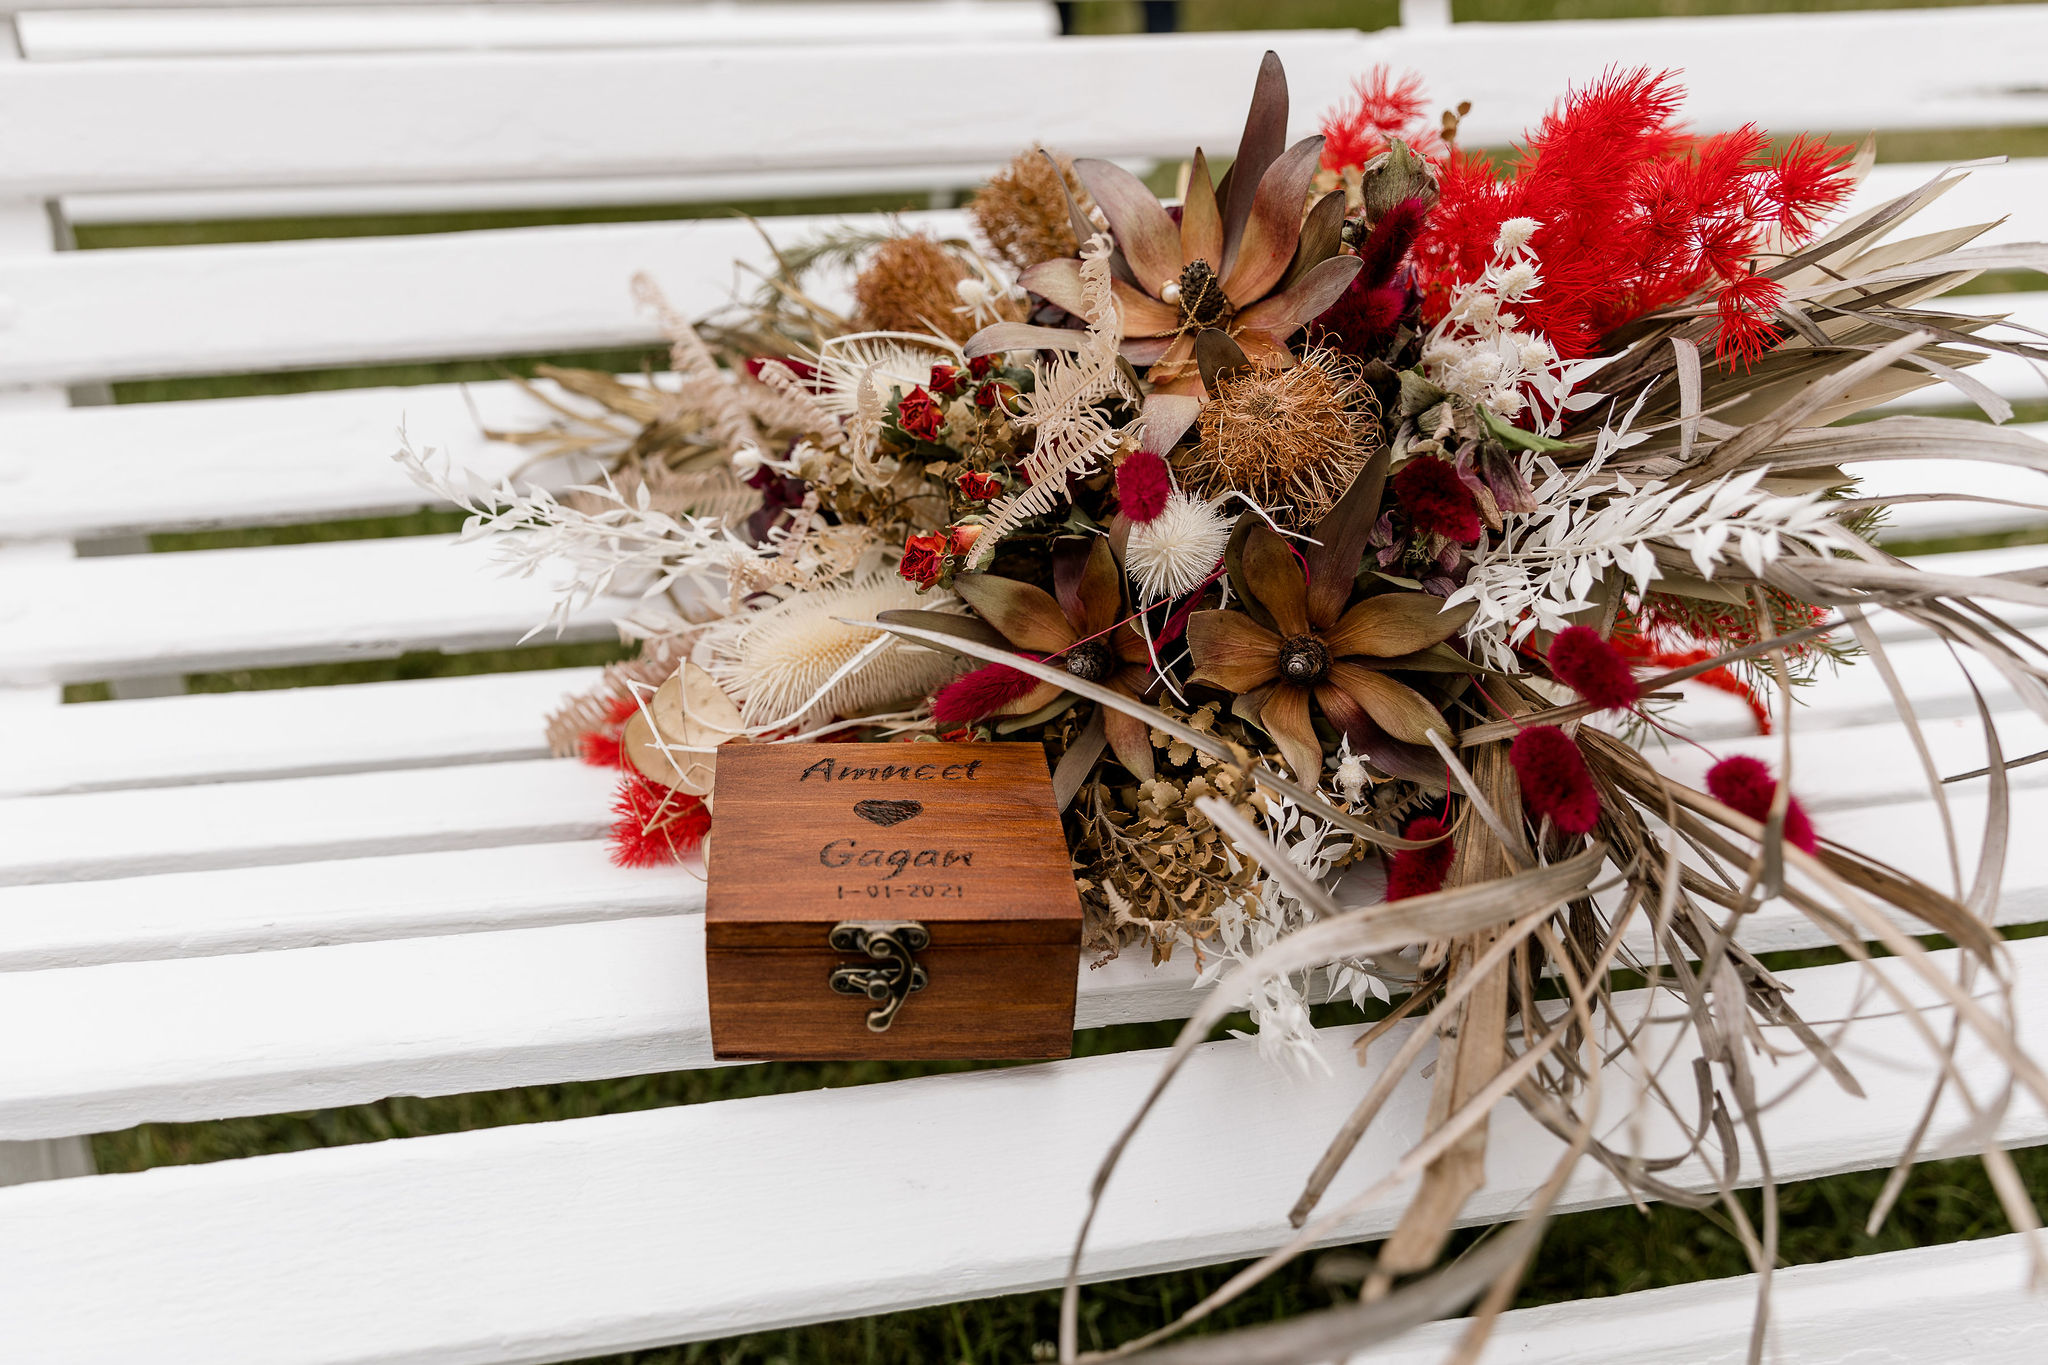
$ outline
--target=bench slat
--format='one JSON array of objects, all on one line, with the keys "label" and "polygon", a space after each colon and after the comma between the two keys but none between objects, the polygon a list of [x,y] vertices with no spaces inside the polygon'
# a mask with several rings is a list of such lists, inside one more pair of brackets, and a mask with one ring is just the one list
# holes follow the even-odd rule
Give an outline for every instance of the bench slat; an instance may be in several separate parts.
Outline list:
[{"label": "bench slat", "polygon": [[512,444],[487,441],[480,428],[521,429],[544,425],[555,416],[512,382],[373,388],[261,397],[84,407],[46,412],[0,414],[0,538],[89,540],[133,534],[395,515],[432,501],[387,454],[399,448],[401,428],[417,449],[433,448],[491,483],[517,470],[528,454]]},{"label": "bench slat", "polygon": [[[658,344],[656,321],[634,305],[627,283],[640,270],[658,280],[676,308],[691,316],[724,305],[736,284],[751,287],[732,262],[766,260],[760,235],[744,221],[703,220],[512,229],[381,238],[95,251],[0,259],[0,296],[9,301],[13,324],[0,332],[0,384],[54,383],[496,355]],[[2003,210],[2048,236],[2048,160],[1979,173],[1952,193],[1957,207],[1930,213],[1929,224],[1976,221]],[[2044,387],[2022,362],[1992,361],[1978,372],[2002,392],[2039,397]],[[2048,298],[2023,295],[1971,297],[1967,306],[1979,312],[2014,307],[2035,325],[2048,324]],[[776,241],[796,242],[829,224],[875,225],[881,220],[802,217],[769,220]],[[906,225],[941,234],[965,231],[964,215],[948,212],[905,215]],[[365,458],[382,453],[403,406],[394,405],[392,418],[365,430]],[[1916,169],[1886,184],[1909,187],[1925,177]],[[467,429],[457,422],[442,440],[463,440]]]},{"label": "bench slat", "polygon": [[[350,657],[387,657],[411,649],[477,649],[509,645],[546,620],[553,597],[539,581],[499,577],[489,544],[458,545],[451,537],[424,536],[321,544],[37,561],[0,567],[0,683],[21,685],[169,674],[226,667],[317,662]],[[2031,546],[1946,557],[1945,565],[1962,574],[2041,565],[2045,552]],[[609,618],[624,602],[598,601],[577,615],[562,639],[597,639],[614,635]],[[2026,623],[2045,614],[2013,606],[2007,618]]]},{"label": "bench slat", "polygon": [[397,854],[13,887],[0,890],[0,973],[494,931],[649,915],[702,912],[702,877],[679,868],[631,869],[614,866],[604,842],[580,840]]},{"label": "bench slat", "polygon": [[[1591,78],[1610,65],[1685,66],[1693,93],[1686,118],[1706,131],[1752,121],[1780,129],[1803,127],[1820,108],[1849,128],[2016,126],[2044,121],[2032,55],[2048,37],[2048,8],[2017,6],[1845,16],[1818,15],[1462,26],[1427,32],[1144,35],[1048,41],[1043,60],[1019,60],[1018,44],[907,44],[868,51],[852,64],[836,46],[539,54],[24,63],[0,81],[0,123],[40,129],[0,157],[0,194],[35,198],[90,191],[722,172],[773,163],[818,166],[972,162],[1009,156],[1020,138],[1012,110],[1032,109],[1040,137],[1077,154],[1184,155],[1189,141],[1220,148],[1234,143],[1251,74],[1268,45],[1285,58],[1301,98],[1299,127],[1376,61],[1419,70],[1435,99],[1473,101],[1463,138],[1481,146],[1512,141],[1548,109],[1565,81]],[[834,117],[808,122],[797,145],[778,120],[734,118],[763,88],[806,88]],[[1863,78],[1868,66],[1902,50],[1915,53],[1882,88]],[[142,123],[101,118],[107,107],[149,107],[156,116]],[[1819,48],[1836,58],[1816,72],[1802,56]],[[880,87],[895,93],[886,105],[852,96]],[[716,130],[716,137],[679,137],[689,128]]]},{"label": "bench slat", "polygon": [[[725,304],[740,276],[733,261],[765,259],[761,235],[746,221],[722,220],[513,229],[413,236],[202,247],[157,247],[62,253],[42,258],[0,257],[0,295],[10,302],[14,324],[0,334],[0,383],[32,384],[503,355],[660,343],[658,321],[635,304],[628,284],[638,271],[654,277],[677,310],[692,316]],[[812,217],[776,219],[777,240],[796,241],[845,219]],[[943,232],[958,230],[959,214],[912,214],[905,222]],[[374,459],[388,444],[382,433],[364,453]]]},{"label": "bench slat", "polygon": [[[1943,1359],[1981,1365],[2025,1365],[2036,1360],[2048,1321],[2048,1298],[2027,1289],[2028,1262],[2022,1233],[1779,1269],[1771,1280],[1771,1359],[1809,1365],[1919,1365]],[[1501,1317],[1479,1365],[1690,1365],[1744,1359],[1757,1287],[1755,1276],[1743,1276],[1511,1311]],[[1460,1320],[1424,1325],[1390,1346],[1354,1353],[1347,1365],[1440,1365],[1467,1324]]]},{"label": "bench slat", "polygon": [[543,758],[548,754],[541,720],[564,696],[596,686],[601,670],[590,668],[501,673],[370,684],[168,696],[55,708],[18,740],[0,777],[0,796],[45,794]]},{"label": "bench slat", "polygon": [[[22,1355],[76,1362],[261,1360],[275,1364],[375,1360],[453,1363],[559,1359],[1053,1285],[1062,1274],[1091,1172],[1160,1062],[1143,1053],[363,1145],[0,1190],[0,1284],[8,1285],[10,1340]],[[1084,1268],[1097,1278],[1223,1261],[1277,1244],[1304,1174],[1368,1080],[1349,1053],[1356,1029],[1331,1029],[1317,1043],[1339,1083],[1304,1081],[1262,1059],[1249,1039],[1207,1044],[1164,1098],[1141,1139],[1145,1152],[1257,1154],[1230,1159],[1230,1199],[1190,1198],[1186,1161],[1133,1159],[1111,1183]],[[1899,1018],[1861,1020],[1848,1046],[1854,1063],[1883,1066],[1885,1082],[1854,1103],[1822,1080],[1774,1105],[1772,1161],[1781,1181],[1889,1161],[1928,1092],[1923,1048]],[[1466,1209],[1472,1223],[1511,1215],[1554,1160],[1556,1142],[1510,1104],[1495,1116],[1486,1185]],[[1429,1081],[1411,1074],[1332,1190],[1330,1208],[1388,1168],[1417,1134]],[[1787,974],[1810,1017],[1836,1018],[1856,1008],[1860,970],[1850,965]],[[2014,944],[2024,1034],[2048,1026],[2048,942]],[[1369,1206],[1342,1226],[1336,1241],[1383,1235],[1400,1213],[1403,1191]],[[1565,1191],[1566,1209],[1615,1202],[1612,1179],[1588,1162]],[[2010,1143],[2048,1139],[2048,1118],[2022,1101],[1999,1136]],[[1958,1055],[1966,1076],[1989,1088],[2001,1068],[1970,1041]],[[1958,1118],[1951,1102],[1935,1121],[1930,1151],[1951,1151]],[[1642,1129],[1650,1152],[1675,1145],[1672,1126],[1652,1117]],[[1807,1068],[1787,1065],[1759,1077],[1766,1099]],[[105,1284],[123,1285],[122,1312],[106,1312]],[[1610,1079],[1608,1097],[1618,1120],[1628,1088]],[[1712,1184],[1695,1166],[1676,1177],[1698,1189]],[[847,1217],[846,1190],[859,1191],[858,1217]]]},{"label": "bench slat", "polygon": [[[0,606],[0,682],[25,684],[182,673],[224,667],[389,657],[411,649],[467,650],[511,646],[546,619],[555,596],[539,580],[500,577],[487,544],[458,544],[453,537],[425,536],[155,555],[117,555],[6,567]],[[610,617],[623,602],[598,601],[576,615],[560,638],[548,631],[541,641],[616,638]]]},{"label": "bench slat", "polygon": [[[527,455],[514,445],[486,441],[480,429],[523,430],[553,420],[553,415],[513,383],[489,382],[203,401],[139,404],[0,416],[0,531],[0,539],[92,539],[140,533],[396,514],[420,507],[428,498],[397,464],[379,457],[397,447],[401,426],[417,450],[431,447],[492,482],[518,468]],[[1870,497],[1936,489],[2048,504],[2048,478],[2014,466],[1896,461],[1854,466]],[[1887,534],[1918,537],[2009,529],[2048,521],[2048,513],[1978,504],[1905,504],[1893,509]],[[577,470],[552,466],[531,473],[557,488],[581,475]],[[2013,388],[2031,382],[2021,361],[2012,368]],[[2048,439],[2048,424],[2022,424],[2015,429]],[[2048,294],[2031,304],[2048,321]]]},{"label": "bench slat", "polygon": [[[595,686],[598,669],[565,669],[237,693],[176,695],[53,709],[16,735],[7,766],[0,770],[0,796],[40,795],[544,757],[541,719],[562,697]],[[1881,615],[1875,623],[1923,721],[1975,714],[1948,650],[1932,639],[1911,637],[1895,618]],[[1802,693],[1794,723],[1799,731],[1889,723],[1894,717],[1889,695],[1875,669],[1853,667],[1824,676],[1818,694]],[[1755,724],[1742,704],[1720,693],[1693,688],[1687,704],[1688,733],[1708,741],[1751,735]],[[2009,710],[2017,700],[2000,674],[1979,667],[1975,672],[1993,710]]]},{"label": "bench slat", "polygon": [[[541,927],[7,973],[0,995],[0,1036],[37,1037],[38,1045],[0,1069],[0,1140],[99,1131],[149,1120],[197,1120],[363,1102],[394,1094],[437,1094],[709,1066],[701,915],[690,913]],[[610,879],[628,891],[607,913],[645,914],[669,894],[672,910],[701,905],[701,889],[681,870],[609,878],[587,850],[554,861],[528,857],[506,867],[557,879],[562,899],[546,900],[547,887],[488,873],[474,889],[460,882],[474,863],[342,870],[332,890],[305,896],[306,922],[295,925],[299,896],[267,903],[282,927],[274,932],[257,923],[277,882],[262,878],[188,877],[29,888],[21,900],[32,921],[20,947],[47,960],[52,953],[51,911],[92,913],[72,937],[89,953],[161,951],[178,918],[189,919],[197,951],[228,951],[257,944],[488,925],[500,904],[516,922],[583,912]],[[1157,971],[1137,951],[1100,970],[1083,969],[1077,1026],[1184,1016],[1191,1004],[1185,956]],[[1944,885],[1948,877],[1931,804],[1919,801],[1827,814],[1827,831],[1856,847],[1886,850],[1904,870]],[[2048,845],[2015,839],[1999,914],[2003,923],[2028,923],[2048,917]],[[1801,916],[1775,908],[1744,921],[1744,941],[1761,952],[1825,942]],[[2048,817],[2048,791],[2036,787],[2014,793],[2014,828]],[[1952,803],[1966,842],[1982,822],[1982,797],[1961,796]],[[389,906],[373,898],[406,871],[423,874],[417,891]],[[122,920],[155,941],[125,947]],[[121,898],[163,897],[159,915]],[[296,864],[301,878],[325,876],[332,866]],[[12,893],[0,893],[0,908],[13,920]]]},{"label": "bench slat", "polygon": [[439,6],[352,5],[345,8],[219,9],[210,4],[157,13],[24,13],[17,22],[21,46],[30,61],[131,58],[506,49],[564,50],[693,44],[786,44],[793,40],[852,44],[1049,38],[1060,31],[1055,10],[1037,0],[778,0],[772,4],[700,3],[680,4],[535,4],[474,6],[460,10]]}]

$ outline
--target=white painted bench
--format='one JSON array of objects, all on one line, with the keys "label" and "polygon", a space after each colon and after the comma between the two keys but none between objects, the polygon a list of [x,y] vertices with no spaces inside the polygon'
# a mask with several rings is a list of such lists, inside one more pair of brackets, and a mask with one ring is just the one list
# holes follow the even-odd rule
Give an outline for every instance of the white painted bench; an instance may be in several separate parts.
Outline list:
[{"label": "white painted bench", "polygon": [[[1230,138],[1259,51],[1280,48],[1304,119],[1375,60],[1418,67],[1439,98],[1473,98],[1472,141],[1506,141],[1571,79],[1628,60],[1687,65],[1702,126],[1975,127],[2047,122],[2032,59],[2048,42],[2048,6],[1856,15],[1069,41],[1028,75],[1005,63],[1019,40],[952,51],[742,48],[137,58],[0,65],[0,363],[0,661],[9,731],[0,779],[0,1128],[17,1175],[77,1172],[79,1133],[708,1065],[698,888],[680,873],[620,871],[604,859],[605,776],[543,755],[538,714],[587,670],[55,706],[61,683],[512,644],[545,606],[439,536],[150,556],[72,554],[146,531],[309,521],[414,508],[419,496],[383,457],[397,424],[486,471],[508,466],[448,387],[72,410],[63,389],[123,379],[653,343],[624,286],[644,268],[688,311],[717,303],[755,239],[723,220],[235,246],[54,253],[49,207],[115,197],[707,181],[723,175],[995,164],[1032,135],[1076,151],[1160,158]],[[0,1322],[9,1361],[536,1362],[1054,1284],[1095,1162],[1158,1060],[1139,1054],[0,1189]],[[1122,1171],[1090,1248],[1091,1278],[1213,1262],[1269,1248],[1322,1136],[1356,1091],[1295,1083],[1239,1042],[1212,1043],[1170,1093],[1151,1140],[1267,1154],[1229,1198],[1190,1199],[1184,1171]],[[1981,1306],[1971,1360],[2025,1361],[2045,1318],[2001,1241],[1807,1269],[1779,1282],[1787,1360],[1939,1360],[1956,1304]],[[1929,808],[1874,669],[1825,685],[1801,720],[1800,794],[1831,833],[1943,881]],[[1692,1322],[1668,1360],[1707,1359],[1751,1287],[1738,1280],[1508,1316],[1498,1359],[1645,1361],[1641,1320]],[[1811,1090],[1775,1116],[1779,1180],[1890,1162],[1926,1090],[1910,1067],[1863,1105]],[[1946,771],[1975,766],[1966,692],[1934,642],[1894,629],[1893,649]],[[1185,1015],[1188,974],[1124,961],[1083,976],[1077,1027]],[[1940,207],[1945,222],[2013,210],[2010,236],[2048,234],[2048,163],[1983,174]],[[1504,1110],[1476,1222],[1510,1214],[1550,1161],[1550,1141]],[[772,66],[835,115],[799,148],[728,110]],[[2048,846],[2016,839],[2001,919],[2048,920]],[[2048,1029],[2048,948],[2017,944],[2032,1037]],[[1809,1017],[1847,1000],[1852,973],[1831,967],[1791,975]],[[2016,830],[2048,818],[2048,764],[2014,771]],[[1747,928],[1758,950],[1814,945],[1806,921],[1766,913]],[[1750,746],[1737,708],[1699,699],[1699,728],[1727,751]],[[1854,1034],[1859,1062],[1918,1055],[1881,1019]],[[2008,753],[2048,746],[1992,680]],[[1387,1166],[1411,1132],[1394,1123],[1368,1142],[1347,1180]],[[509,420],[519,396],[488,384],[470,390],[486,416]],[[2004,1137],[2048,1142],[2048,1116],[2019,1109]],[[2039,564],[2035,548],[1955,557],[1975,567]],[[1342,1230],[1347,1240],[1386,1231],[1396,1207],[1376,1206]],[[1773,69],[1824,42],[1841,56],[1820,71]],[[1581,1208],[1617,1198],[1589,1172],[1566,1199]],[[2040,395],[2031,375],[1986,367],[2002,392]],[[858,1176],[866,1218],[845,1220],[837,1201]],[[1870,192],[1903,188],[1919,171],[1885,167]],[[1322,1040],[1343,1077],[1348,1030]],[[1958,519],[1912,521],[1910,533],[1967,529]],[[1982,801],[1957,798],[1965,839]],[[595,611],[570,636],[608,634]]]}]

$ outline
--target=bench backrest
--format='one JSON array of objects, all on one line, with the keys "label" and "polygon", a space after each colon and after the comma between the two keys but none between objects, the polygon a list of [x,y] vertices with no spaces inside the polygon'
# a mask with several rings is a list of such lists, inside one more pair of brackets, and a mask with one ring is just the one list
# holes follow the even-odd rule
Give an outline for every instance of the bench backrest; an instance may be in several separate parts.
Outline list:
[{"label": "bench backrest", "polygon": [[[489,7],[494,33],[567,33],[602,14],[606,41],[465,43],[424,9],[369,52],[359,38],[209,37],[204,25],[91,39],[87,5],[49,3],[51,44],[0,65],[0,426],[0,702],[29,714],[0,769],[0,1033],[36,1042],[0,1066],[0,1140],[706,1066],[698,889],[671,873],[621,871],[604,861],[605,775],[544,757],[537,716],[591,669],[49,706],[61,685],[511,645],[545,612],[544,587],[500,578],[439,536],[140,555],[134,535],[388,514],[420,500],[382,456],[398,426],[492,476],[519,460],[476,434],[533,411],[510,385],[429,386],[109,407],[67,407],[67,394],[110,382],[651,345],[660,335],[626,290],[646,270],[685,313],[721,303],[760,239],[747,223],[715,219],[65,252],[67,222],[630,203],[966,185],[1029,141],[1142,161],[1231,145],[1259,52],[1280,50],[1296,89],[1295,132],[1375,62],[1421,70],[1435,99],[1474,101],[1467,142],[1504,143],[1539,116],[1565,83],[1619,62],[1685,67],[1699,128],[1982,129],[2044,122],[2048,6],[1519,25],[1450,25],[1446,5],[1409,3],[1400,31],[1054,40],[1038,5],[918,5],[959,28],[906,41],[695,42],[691,7]],[[172,1320],[193,1359],[543,1360],[1040,1285],[1058,1276],[1087,1172],[1157,1058],[1139,1054],[989,1076],[714,1105],[0,1193],[0,1283],[16,1287],[9,1332],[25,1360],[128,1359]],[[1182,1173],[1128,1174],[1089,1270],[1110,1275],[1248,1254],[1273,1244],[1292,1188],[1348,1095],[1285,1088],[1241,1045],[1217,1045],[1158,1141],[1270,1153],[1270,1180],[1230,1201],[1190,1201]],[[1881,683],[1864,671],[1816,706],[1802,792],[1834,836],[1940,878],[1931,812],[1901,751]],[[1775,1150],[1781,1180],[1869,1163],[1912,1128],[1922,1090],[1864,1110],[1807,1096]],[[1190,972],[1124,961],[1083,977],[1080,1027],[1185,1014]],[[1931,641],[1899,638],[1893,659],[1961,771],[1971,700]],[[848,1232],[835,1201],[870,1170],[812,1160],[827,1129],[906,1156],[883,1223]],[[2014,206],[2013,236],[2048,232],[2048,166],[2011,166],[1951,196],[1944,222]],[[2048,901],[2048,848],[2020,841],[2001,913],[2021,923]],[[1762,915],[1744,929],[1758,949],[1814,945],[1803,917]],[[1513,1208],[1541,1163],[1507,1161],[1481,1214]],[[463,1294],[419,1295],[417,1284],[457,1259],[476,1270]],[[1994,688],[2014,753],[2048,748]],[[985,1170],[1008,1154],[1013,1188],[990,1210]],[[1744,722],[1734,710],[1701,732],[1734,751]],[[2043,789],[2021,788],[2015,824],[2048,816]],[[573,622],[568,639],[609,638],[603,607]],[[1986,367],[2002,391],[2039,396],[2031,375]],[[1385,1231],[1392,1205],[1365,1210],[1346,1236]],[[2011,1139],[2048,1139],[2048,1120],[2022,1111]],[[1872,194],[1904,188],[1917,170],[1880,168]],[[1989,509],[1973,526],[2030,524],[2031,512]],[[1799,977],[1816,998],[1849,978]],[[772,86],[778,117],[744,113]],[[105,1284],[135,1291],[110,1314]],[[1573,1201],[1617,1198],[1594,1180]]]}]

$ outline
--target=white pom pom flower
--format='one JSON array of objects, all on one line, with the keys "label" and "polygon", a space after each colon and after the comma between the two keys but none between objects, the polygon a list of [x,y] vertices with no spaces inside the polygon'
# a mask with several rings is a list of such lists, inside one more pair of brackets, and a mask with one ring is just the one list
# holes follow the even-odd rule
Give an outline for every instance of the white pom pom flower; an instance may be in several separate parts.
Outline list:
[{"label": "white pom pom flower", "polygon": [[1229,541],[1231,523],[1213,504],[1175,489],[1158,517],[1133,529],[1126,546],[1125,566],[1143,601],[1151,602],[1178,596],[1194,588],[1216,567]]}]

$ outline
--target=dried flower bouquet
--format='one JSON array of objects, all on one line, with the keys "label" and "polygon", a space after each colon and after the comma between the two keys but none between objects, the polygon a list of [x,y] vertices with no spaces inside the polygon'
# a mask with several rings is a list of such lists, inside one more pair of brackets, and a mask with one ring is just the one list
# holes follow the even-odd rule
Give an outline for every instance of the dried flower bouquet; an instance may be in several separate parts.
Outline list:
[{"label": "dried flower bouquet", "polygon": [[[557,423],[506,437],[597,472],[558,496],[526,483],[479,491],[402,451],[422,482],[464,505],[520,572],[568,562],[563,611],[624,591],[641,654],[549,722],[556,750],[620,769],[616,857],[636,865],[684,857],[704,836],[719,745],[801,738],[934,743],[1001,736],[1045,743],[1097,953],[1194,954],[1213,983],[1159,1086],[1226,1012],[1248,1008],[1276,1054],[1304,1042],[1312,987],[1393,1006],[1365,1041],[1417,1020],[1309,1180],[1292,1217],[1302,1235],[1160,1334],[1194,1321],[1337,1226],[1319,1199],[1425,1044],[1438,1042],[1427,1136],[1389,1178],[1421,1182],[1353,1305],[1242,1336],[1236,1360],[1311,1360],[1476,1302],[1467,1358],[1507,1299],[1566,1175],[1588,1158],[1644,1197],[1723,1205],[1766,1275],[1776,1254],[1775,1204],[1693,1192],[1668,1174],[1681,1160],[1761,1154],[1755,1050],[1766,1027],[1809,1050],[1818,1084],[1859,1084],[1735,931],[1765,900],[1782,898],[1856,958],[1879,941],[2040,1100],[2048,1084],[2011,1038],[2008,970],[1992,922],[2006,840],[2004,757],[1984,711],[1990,813],[1971,888],[1945,892],[1821,836],[1780,774],[1749,756],[1720,760],[1697,791],[1657,770],[1636,743],[1684,721],[1650,705],[1690,678],[1742,695],[1762,727],[1789,727],[1793,685],[1859,647],[1883,673],[1909,733],[1920,736],[1869,618],[1879,608],[1987,661],[2035,713],[2048,716],[2043,649],[2000,617],[2005,604],[2048,605],[2048,570],[1982,578],[1920,570],[1880,550],[1846,462],[1939,457],[2048,468],[2048,446],[1996,426],[2011,410],[1967,372],[1988,350],[2048,360],[2048,350],[1938,301],[1981,271],[2048,266],[2048,247],[1970,245],[1990,225],[1901,239],[1898,232],[1959,175],[1831,224],[1873,155],[1755,131],[1688,137],[1669,76],[1620,71],[1567,95],[1506,167],[1457,146],[1457,112],[1429,121],[1417,86],[1372,74],[1314,137],[1286,146],[1287,86],[1269,54],[1236,155],[1220,178],[1196,149],[1173,204],[1116,164],[1028,150],[973,201],[975,240],[843,235],[784,249],[753,305],[714,324],[673,318],[674,385],[558,371]],[[1595,1122],[1603,1077],[1657,1070],[1612,1016],[1615,969],[1633,968],[1686,1023],[1702,1060],[1692,1097],[1660,1090],[1690,1142],[1654,1156],[1614,1146]],[[1557,1171],[1514,1231],[1435,1271],[1449,1231],[1482,1178],[1488,1112],[1511,1095],[1564,1143]],[[1976,400],[1993,422],[1856,414],[1942,380]],[[2017,1227],[2034,1218],[1986,1119],[1985,1158]],[[1996,1116],[2008,1096],[1971,1094],[1931,1030],[1930,1049],[1973,1113]],[[1951,978],[1898,922],[1960,948]],[[828,288],[835,270],[853,274],[850,312]],[[1070,1283],[1062,1358],[1077,1351]]]}]

